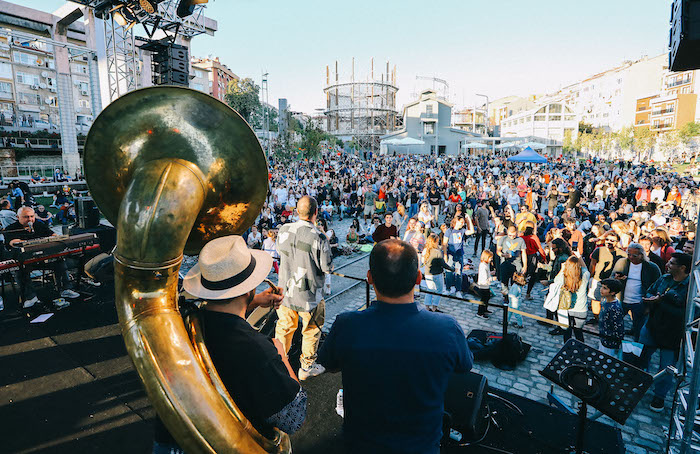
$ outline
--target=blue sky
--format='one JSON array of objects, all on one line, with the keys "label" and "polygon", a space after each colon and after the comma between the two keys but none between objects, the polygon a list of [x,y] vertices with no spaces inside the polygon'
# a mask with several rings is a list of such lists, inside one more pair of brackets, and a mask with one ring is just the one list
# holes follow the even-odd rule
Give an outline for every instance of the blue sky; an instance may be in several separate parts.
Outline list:
[{"label": "blue sky", "polygon": [[[487,94],[492,100],[502,96],[551,92],[571,82],[619,64],[624,60],[665,53],[668,40],[670,0],[545,0],[435,1],[355,0],[348,2],[301,0],[296,2],[272,0],[210,0],[206,14],[219,22],[216,36],[199,36],[192,41],[193,56],[217,56],[239,76],[253,78],[259,83],[263,70],[269,72],[270,102],[276,105],[277,98],[286,96],[294,110],[309,112],[324,106],[325,67],[338,60],[341,75],[350,73],[351,59],[356,58],[356,79],[369,73],[370,59],[375,57],[375,67],[385,68],[387,60],[397,67],[398,105],[410,101],[413,93],[432,86],[431,82],[415,80],[417,75],[446,79],[450,85],[450,100],[459,106],[473,104],[475,93]],[[15,0],[19,4],[50,12],[64,3],[60,0]]]}]

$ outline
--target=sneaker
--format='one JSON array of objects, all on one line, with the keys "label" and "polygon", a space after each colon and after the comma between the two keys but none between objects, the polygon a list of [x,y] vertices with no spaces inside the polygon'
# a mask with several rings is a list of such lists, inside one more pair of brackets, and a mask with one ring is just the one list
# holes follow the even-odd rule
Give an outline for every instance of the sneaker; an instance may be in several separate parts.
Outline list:
[{"label": "sneaker", "polygon": [[325,367],[318,363],[314,363],[310,368],[306,369],[301,367],[298,372],[298,376],[299,380],[305,380],[310,377],[314,377],[320,375],[325,372]]},{"label": "sneaker", "polygon": [[555,336],[559,335],[563,335],[565,331],[559,327],[557,327],[548,332],[550,335],[554,335]]},{"label": "sneaker", "polygon": [[97,281],[96,281],[92,278],[85,276],[87,277],[83,277],[83,281],[87,284],[94,287],[98,287],[101,286],[101,283]]},{"label": "sneaker", "polygon": [[487,319],[489,318],[489,315],[485,313],[482,314],[478,313],[477,312],[477,316],[482,318]]},{"label": "sneaker", "polygon": [[456,289],[453,285],[451,288],[450,286],[449,293],[451,294],[455,294],[456,290]]},{"label": "sneaker", "polygon": [[56,309],[62,309],[66,307],[70,306],[71,303],[63,298],[58,298],[54,300],[53,299],[53,304]]},{"label": "sneaker", "polygon": [[73,299],[78,298],[80,297],[80,293],[70,289],[64,289],[59,295],[63,298],[69,298]]},{"label": "sneaker", "polygon": [[39,302],[39,298],[36,296],[28,300],[25,300],[23,304],[23,308],[25,308],[25,309],[33,307],[35,304]]},{"label": "sneaker", "polygon": [[442,309],[441,311],[437,306],[434,306],[432,311],[435,312],[439,313],[443,313]]},{"label": "sneaker", "polygon": [[516,322],[512,322],[511,325],[512,327],[520,329],[521,328],[523,328],[523,325]]},{"label": "sneaker", "polygon": [[463,295],[461,291],[457,291],[455,295],[458,298],[463,298]]},{"label": "sneaker", "polygon": [[655,396],[654,396],[649,406],[652,411],[659,413],[663,411],[665,407],[665,399],[661,397]]}]

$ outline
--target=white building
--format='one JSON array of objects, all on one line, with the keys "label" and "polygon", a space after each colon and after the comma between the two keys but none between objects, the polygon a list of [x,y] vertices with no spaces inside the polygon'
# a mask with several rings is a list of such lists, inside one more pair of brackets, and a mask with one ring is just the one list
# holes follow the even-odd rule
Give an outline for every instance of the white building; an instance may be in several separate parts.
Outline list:
[{"label": "white building", "polygon": [[623,127],[633,125],[635,121],[636,101],[647,94],[658,90],[667,65],[667,54],[651,58],[645,57],[633,62],[626,62],[617,67],[592,76],[563,88],[552,96],[557,99],[561,99],[578,115],[580,120],[597,128],[602,128],[607,131],[618,131]]},{"label": "white building", "polygon": [[561,154],[565,136],[570,134],[571,140],[575,140],[578,134],[578,118],[571,107],[562,102],[549,102],[527,111],[509,117],[501,121],[501,137],[505,138],[512,137],[530,137],[535,141],[543,143],[547,145],[546,153],[555,156]]},{"label": "white building", "polygon": [[[481,135],[455,128],[451,126],[452,112],[453,105],[437,95],[434,90],[425,90],[420,94],[419,99],[403,107],[404,128],[381,137],[380,153],[418,154],[438,156],[459,154],[463,145],[470,142],[475,138],[482,137]],[[386,141],[393,139],[402,139],[408,137],[425,142],[421,145],[401,146],[386,145]]]}]

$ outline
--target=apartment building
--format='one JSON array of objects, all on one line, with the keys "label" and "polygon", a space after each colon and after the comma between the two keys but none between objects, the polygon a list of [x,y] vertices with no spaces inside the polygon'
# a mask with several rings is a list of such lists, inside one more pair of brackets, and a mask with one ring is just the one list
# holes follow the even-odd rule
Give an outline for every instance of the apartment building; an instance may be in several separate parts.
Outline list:
[{"label": "apartment building", "polygon": [[[206,75],[207,80],[206,84],[207,90],[203,90],[221,101],[225,101],[225,94],[229,83],[233,80],[240,80],[240,78],[235,74],[225,65],[220,62],[218,57],[213,59],[209,58],[195,58],[191,59],[191,64],[194,72],[195,78],[203,80]],[[202,72],[198,77],[198,70]],[[200,89],[194,87],[190,84],[191,88]],[[197,82],[198,86],[201,83]]]},{"label": "apartment building", "polygon": [[626,126],[636,124],[637,106],[637,100],[657,90],[666,68],[667,60],[667,55],[660,55],[652,58],[644,57],[636,61],[628,61],[617,67],[599,73],[563,88],[554,95],[570,106],[579,117],[580,121],[590,124],[594,127],[609,131],[617,131]]},{"label": "apartment building", "polygon": [[452,113],[452,123],[454,127],[462,130],[479,134],[487,134],[486,111],[476,108],[466,108]]},{"label": "apartment building", "polygon": [[506,118],[501,125],[501,137],[534,137],[548,145],[547,152],[554,155],[561,154],[564,140],[568,134],[574,141],[578,134],[578,117],[572,108],[563,102],[549,102],[538,106],[533,109]]}]

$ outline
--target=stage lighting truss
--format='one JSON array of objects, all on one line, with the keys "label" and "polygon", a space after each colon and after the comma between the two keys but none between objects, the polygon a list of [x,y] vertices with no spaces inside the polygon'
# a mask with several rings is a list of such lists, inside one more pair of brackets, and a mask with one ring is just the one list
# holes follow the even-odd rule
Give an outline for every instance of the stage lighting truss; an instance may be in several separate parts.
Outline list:
[{"label": "stage lighting truss", "polygon": [[[93,8],[97,17],[107,19],[111,13],[115,21],[128,30],[138,24],[142,25],[150,40],[157,30],[162,30],[168,35],[174,38],[178,33],[185,37],[190,38],[206,32],[204,20],[204,10],[207,0],[72,0],[75,2]],[[191,13],[183,17],[179,17],[178,13],[182,14]]]}]

